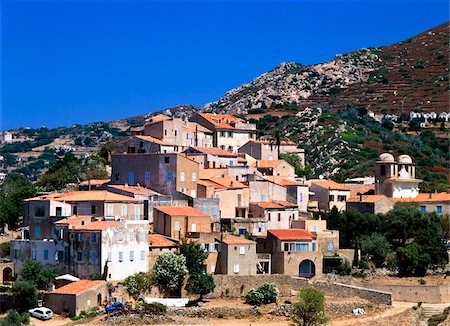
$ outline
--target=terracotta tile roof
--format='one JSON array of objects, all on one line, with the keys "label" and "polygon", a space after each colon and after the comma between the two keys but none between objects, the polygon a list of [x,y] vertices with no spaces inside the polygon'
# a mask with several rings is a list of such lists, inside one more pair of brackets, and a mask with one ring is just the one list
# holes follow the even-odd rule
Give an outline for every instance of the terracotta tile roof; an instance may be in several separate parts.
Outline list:
[{"label": "terracotta tile roof", "polygon": [[211,168],[209,169],[203,169],[199,171],[199,179],[208,179],[221,175],[226,175],[227,169],[223,168]]},{"label": "terracotta tile roof", "polygon": [[413,198],[393,198],[391,199],[395,202],[443,202],[450,201],[450,193],[442,192],[440,193],[420,193],[417,197]]},{"label": "terracotta tile roof", "polygon": [[210,216],[206,214],[201,211],[189,206],[180,207],[168,206],[154,206],[154,210],[155,209],[164,213],[165,214],[172,216],[193,216],[208,217]]},{"label": "terracotta tile roof", "polygon": [[287,207],[298,207],[298,205],[297,204],[286,201],[274,200],[272,201],[280,205]]},{"label": "terracotta tile roof", "polygon": [[118,190],[122,190],[123,191],[128,192],[139,195],[163,195],[151,189],[145,187],[137,186],[117,185],[108,185],[109,188],[113,188]]},{"label": "terracotta tile roof", "polygon": [[369,192],[374,193],[375,189],[375,184],[345,184],[345,188],[346,187],[350,189],[350,197],[353,197],[358,195],[359,194],[366,194]]},{"label": "terracotta tile roof", "polygon": [[81,182],[80,185],[101,185],[107,183],[111,181],[110,179],[92,179],[90,180],[86,180]]},{"label": "terracotta tile roof", "polygon": [[155,247],[164,247],[162,248],[170,247],[174,247],[178,245],[175,242],[168,239],[164,236],[159,234],[150,234],[148,235],[149,247],[157,248]]},{"label": "terracotta tile roof", "polygon": [[82,225],[74,227],[73,230],[88,231],[100,231],[105,230],[112,227],[120,224],[120,222],[116,221],[96,221]]},{"label": "terracotta tile roof", "polygon": [[250,240],[246,239],[243,237],[234,236],[229,234],[225,234],[220,241],[228,245],[234,245],[234,244],[238,245],[243,244],[243,245],[248,244],[255,244],[255,242]]},{"label": "terracotta tile roof", "polygon": [[248,186],[241,182],[234,179],[235,178],[227,177],[215,177],[208,180],[218,184],[223,187],[230,189],[237,189],[244,188],[248,188]]},{"label": "terracotta tile roof", "polygon": [[235,129],[234,125],[238,122],[244,121],[241,119],[239,119],[231,115],[224,114],[202,113],[203,114],[198,114],[207,120],[215,126],[215,127],[225,129]]},{"label": "terracotta tile roof", "polygon": [[212,131],[205,127],[195,122],[188,122],[186,126],[185,124],[182,128],[183,131],[198,132],[212,134]]},{"label": "terracotta tile roof", "polygon": [[302,229],[270,229],[269,228],[268,233],[270,233],[277,238],[283,241],[290,240],[311,240],[316,239],[316,235],[306,230]]},{"label": "terracotta tile roof", "polygon": [[278,166],[283,163],[288,163],[283,160],[258,160],[251,165],[252,167],[263,168],[274,168]]},{"label": "terracotta tile roof", "polygon": [[53,291],[49,293],[52,294],[79,294],[90,289],[91,288],[99,285],[106,284],[106,281],[100,280],[80,280],[78,281],[72,282]]},{"label": "terracotta tile roof", "polygon": [[223,189],[227,188],[225,186],[221,186],[220,184],[213,182],[209,180],[201,180],[199,181],[196,182],[198,183],[196,184],[208,187],[206,186],[211,186],[216,189]]},{"label": "terracotta tile roof", "polygon": [[[249,142],[251,142],[255,143],[268,145],[272,144],[272,145],[276,146],[274,142],[269,140],[249,140]],[[296,146],[296,143],[295,143],[291,141],[283,141],[282,140],[281,145],[292,145]]]},{"label": "terracotta tile roof", "polygon": [[383,195],[363,195],[362,198],[362,200],[360,200],[360,196],[357,196],[351,197],[346,201],[355,203],[357,202],[368,203],[375,203],[383,199],[384,198],[388,198],[387,196]]},{"label": "terracotta tile roof", "polygon": [[60,220],[54,223],[57,224],[64,224],[71,225],[80,223],[83,221],[87,222],[86,221],[90,222],[92,218],[92,216],[88,215],[77,215],[79,216],[74,215]]},{"label": "terracotta tile roof", "polygon": [[262,208],[267,209],[283,209],[284,207],[284,206],[277,204],[273,202],[255,202],[257,203],[252,203]]},{"label": "terracotta tile roof", "polygon": [[154,116],[149,118],[149,119],[145,124],[144,126],[148,126],[150,125],[161,121],[170,120],[171,118],[167,116],[160,114]]},{"label": "terracotta tile roof", "polygon": [[331,190],[350,191],[350,189],[344,185],[342,184],[336,183],[335,181],[331,180],[327,180],[313,179],[315,180],[310,180],[308,181],[312,184],[315,184],[323,188],[329,189]]},{"label": "terracotta tile roof", "polygon": [[200,147],[196,146],[198,147],[191,147],[194,149],[202,153],[207,154],[218,156],[231,157],[235,157],[239,156],[235,153],[231,153],[225,150],[215,147]]},{"label": "terracotta tile roof", "polygon": [[157,138],[151,137],[153,136],[149,136],[135,135],[137,136],[133,136],[133,137],[150,142],[152,142],[160,145],[167,146],[173,146],[173,144],[170,144],[161,140]]},{"label": "terracotta tile roof", "polygon": [[273,176],[266,176],[265,179],[276,184],[283,186],[292,186],[290,185],[297,186],[308,186],[307,184],[303,184],[295,180],[289,179],[285,177]]},{"label": "terracotta tile roof", "polygon": [[91,190],[89,191],[78,191],[63,193],[56,193],[45,195],[40,196],[28,199],[26,201],[37,200],[46,200],[69,201],[69,202],[76,201],[114,201],[118,202],[125,201],[140,201],[131,197],[117,194],[103,190]]}]

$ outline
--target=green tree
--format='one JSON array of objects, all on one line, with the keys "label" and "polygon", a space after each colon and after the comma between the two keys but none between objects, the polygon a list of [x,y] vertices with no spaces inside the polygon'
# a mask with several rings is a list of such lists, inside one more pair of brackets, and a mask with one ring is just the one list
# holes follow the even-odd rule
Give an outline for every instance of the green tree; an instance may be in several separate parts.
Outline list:
[{"label": "green tree", "polygon": [[190,293],[200,295],[199,301],[203,299],[203,296],[213,291],[215,287],[214,279],[211,275],[204,272],[195,273],[190,275],[186,286],[186,290]]},{"label": "green tree", "polygon": [[204,251],[201,246],[198,242],[188,242],[183,238],[179,246],[179,253],[186,258],[186,266],[188,270],[189,274],[204,273],[206,269],[205,262],[208,256],[208,252]]},{"label": "green tree", "polygon": [[48,283],[58,275],[59,271],[57,267],[47,267],[42,265],[41,262],[28,260],[22,266],[18,273],[21,280],[30,282],[34,285],[39,289],[47,289]]},{"label": "green tree", "polygon": [[278,157],[280,157],[280,153],[281,147],[282,142],[287,140],[287,138],[284,131],[279,128],[274,128],[276,129],[273,129],[270,136],[271,138],[271,144],[276,146],[277,147],[277,151]]},{"label": "green tree", "polygon": [[274,283],[265,283],[257,288],[252,289],[245,294],[245,302],[252,305],[259,306],[263,304],[267,304],[276,302],[279,298],[280,292]]},{"label": "green tree", "polygon": [[323,293],[312,288],[304,288],[299,292],[299,297],[300,301],[294,304],[292,319],[295,326],[311,326],[318,325],[326,323],[328,319],[325,314],[325,301]]},{"label": "green tree", "polygon": [[383,263],[384,263],[387,256],[392,250],[391,246],[387,240],[386,237],[379,233],[374,232],[368,235],[363,235],[360,242],[361,244],[361,248],[362,254],[367,256],[374,263],[376,267],[382,267]]},{"label": "green tree", "polygon": [[423,248],[415,242],[404,247],[398,248],[396,252],[397,265],[398,271],[399,276],[424,276],[428,268],[431,259],[429,255],[423,252]]},{"label": "green tree", "polygon": [[99,150],[98,152],[98,156],[102,158],[107,165],[109,165],[111,162],[111,156],[114,151],[116,147],[116,146],[115,142],[111,141],[107,141],[107,142],[101,145]]},{"label": "green tree", "polygon": [[20,280],[16,282],[12,288],[13,296],[15,307],[19,312],[24,312],[31,308],[36,306],[38,301],[37,292],[36,286],[32,282],[24,280]]},{"label": "green tree", "polygon": [[300,177],[306,176],[306,179],[310,179],[312,177],[313,173],[312,168],[308,166],[303,167],[305,162],[301,162],[300,158],[297,154],[293,153],[281,153],[278,158],[287,162],[294,167],[295,171],[295,174]]},{"label": "green tree", "polygon": [[177,255],[171,252],[167,252],[158,256],[153,268],[154,277],[158,284],[162,286],[169,291],[170,294],[176,293],[177,295],[180,291],[181,285],[188,271],[186,267],[186,258],[182,255]]},{"label": "green tree", "polygon": [[138,274],[131,275],[126,278],[125,279],[122,283],[125,287],[130,295],[135,299],[137,299],[141,293],[143,293],[147,292],[153,282],[152,279],[151,274],[140,273],[136,273]]},{"label": "green tree", "polygon": [[7,313],[6,317],[0,319],[0,326],[23,326],[30,325],[30,318],[29,313],[25,312],[21,314],[14,310],[8,310]]},{"label": "green tree", "polygon": [[42,187],[46,190],[50,191],[59,190],[63,188],[70,183],[77,183],[81,181],[80,176],[83,170],[82,162],[71,153],[67,153],[64,157],[56,162],[48,171],[41,175],[37,183],[37,185]]}]

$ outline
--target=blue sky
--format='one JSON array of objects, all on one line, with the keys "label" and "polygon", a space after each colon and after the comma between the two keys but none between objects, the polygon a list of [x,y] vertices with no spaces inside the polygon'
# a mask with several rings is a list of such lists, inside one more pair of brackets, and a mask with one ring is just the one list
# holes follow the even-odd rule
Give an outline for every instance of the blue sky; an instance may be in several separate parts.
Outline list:
[{"label": "blue sky", "polygon": [[311,0],[307,1],[111,1],[23,1],[1,0],[0,4],[1,18],[1,105],[0,130],[15,128],[22,126],[37,127],[44,126],[53,127],[128,117],[182,104],[202,105],[220,98],[227,91],[252,79],[286,61],[292,61],[309,64],[327,61],[335,55],[364,47],[386,45],[403,40],[449,20],[449,6],[447,1],[434,0],[418,1]]}]

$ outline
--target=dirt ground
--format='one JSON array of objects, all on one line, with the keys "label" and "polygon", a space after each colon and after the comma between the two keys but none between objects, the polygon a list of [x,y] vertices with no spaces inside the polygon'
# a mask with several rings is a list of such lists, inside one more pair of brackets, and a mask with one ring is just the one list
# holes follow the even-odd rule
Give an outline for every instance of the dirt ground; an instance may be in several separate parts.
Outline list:
[{"label": "dirt ground", "polygon": [[392,277],[382,276],[374,277],[369,279],[361,280],[362,283],[376,284],[391,285],[419,285],[419,280],[423,278],[426,282],[426,285],[450,285],[450,277],[445,278],[445,275],[441,274],[437,275],[429,275],[422,277]]}]

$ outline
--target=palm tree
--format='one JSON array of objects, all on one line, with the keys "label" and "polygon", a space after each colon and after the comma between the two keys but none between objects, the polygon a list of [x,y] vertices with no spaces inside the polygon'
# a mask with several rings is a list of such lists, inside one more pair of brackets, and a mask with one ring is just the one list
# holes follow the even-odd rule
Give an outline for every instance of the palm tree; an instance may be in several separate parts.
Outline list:
[{"label": "palm tree", "polygon": [[279,158],[280,155],[281,142],[288,140],[287,139],[283,130],[279,128],[274,128],[271,134],[270,146],[271,145],[275,145],[277,148],[277,152]]}]

